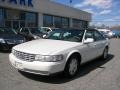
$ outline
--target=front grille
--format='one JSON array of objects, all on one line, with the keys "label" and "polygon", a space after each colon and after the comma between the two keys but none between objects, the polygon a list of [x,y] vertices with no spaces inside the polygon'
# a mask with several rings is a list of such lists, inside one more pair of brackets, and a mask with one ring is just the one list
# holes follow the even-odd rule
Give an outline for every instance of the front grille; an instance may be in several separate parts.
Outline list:
[{"label": "front grille", "polygon": [[35,55],[33,54],[26,53],[18,51],[13,49],[12,52],[15,57],[23,61],[31,62],[35,60]]}]

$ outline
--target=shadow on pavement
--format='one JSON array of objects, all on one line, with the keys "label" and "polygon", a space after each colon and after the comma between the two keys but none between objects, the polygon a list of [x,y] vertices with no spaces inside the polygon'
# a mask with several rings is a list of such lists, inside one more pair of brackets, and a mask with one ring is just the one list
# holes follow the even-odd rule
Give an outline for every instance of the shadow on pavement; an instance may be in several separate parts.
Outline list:
[{"label": "shadow on pavement", "polygon": [[114,55],[109,54],[108,58],[106,60],[102,60],[99,58],[100,59],[96,59],[92,61],[81,66],[80,74],[79,72],[78,75],[71,79],[64,77],[62,73],[57,75],[49,76],[44,76],[31,74],[19,71],[22,75],[30,79],[37,81],[48,83],[56,84],[60,84],[68,82],[76,79],[86,75],[90,73],[92,71],[99,68],[106,69],[106,67],[102,66],[105,64],[110,61],[114,58]]}]

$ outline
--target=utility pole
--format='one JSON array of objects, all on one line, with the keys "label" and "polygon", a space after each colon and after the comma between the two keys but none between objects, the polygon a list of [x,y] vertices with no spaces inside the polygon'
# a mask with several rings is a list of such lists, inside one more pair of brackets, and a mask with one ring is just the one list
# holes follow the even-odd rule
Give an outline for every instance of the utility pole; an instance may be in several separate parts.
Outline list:
[{"label": "utility pole", "polygon": [[69,0],[70,6],[72,6],[71,3],[72,5],[72,0]]}]

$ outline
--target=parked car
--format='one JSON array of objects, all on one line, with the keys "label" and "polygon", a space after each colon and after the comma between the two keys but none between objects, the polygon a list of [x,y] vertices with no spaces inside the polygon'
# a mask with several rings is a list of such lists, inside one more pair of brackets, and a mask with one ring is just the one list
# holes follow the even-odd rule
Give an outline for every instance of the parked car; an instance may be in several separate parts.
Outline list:
[{"label": "parked car", "polygon": [[50,28],[46,27],[33,27],[29,28],[22,28],[18,31],[18,35],[19,34],[25,37],[26,39],[26,41],[31,41],[31,40],[43,38],[43,36],[48,34],[51,30]]},{"label": "parked car", "polygon": [[109,38],[113,38],[113,34],[114,35],[112,31],[107,29],[98,29],[105,37],[111,39]]},{"label": "parked car", "polygon": [[18,44],[20,44],[24,42],[24,37],[21,36],[16,34],[15,33],[13,30],[13,29],[2,27],[0,27],[0,50],[9,50],[14,46]]},{"label": "parked car", "polygon": [[19,70],[30,73],[44,75],[49,75],[60,72],[64,72],[65,75],[69,77],[71,77],[75,76],[78,72],[80,68],[80,65],[87,62],[92,60],[98,57],[102,57],[104,59],[100,59],[102,60],[106,59],[108,55],[109,45],[109,43],[107,39],[98,31],[94,29],[79,30],[77,29],[54,29],[47,37],[46,35],[46,39],[41,39],[35,40],[18,45],[14,47],[13,46],[12,52],[9,56],[9,59],[12,65]]}]

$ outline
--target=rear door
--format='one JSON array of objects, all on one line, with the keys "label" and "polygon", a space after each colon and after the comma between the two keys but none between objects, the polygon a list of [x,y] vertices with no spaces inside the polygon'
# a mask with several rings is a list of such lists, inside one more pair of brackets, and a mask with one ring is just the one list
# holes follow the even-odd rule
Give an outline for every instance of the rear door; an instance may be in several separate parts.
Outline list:
[{"label": "rear door", "polygon": [[94,36],[96,48],[97,52],[97,56],[103,55],[102,54],[105,48],[107,42],[106,41],[105,37],[98,31],[94,31]]}]

